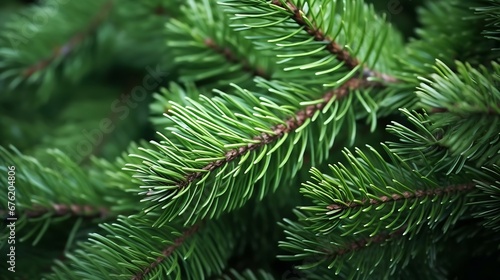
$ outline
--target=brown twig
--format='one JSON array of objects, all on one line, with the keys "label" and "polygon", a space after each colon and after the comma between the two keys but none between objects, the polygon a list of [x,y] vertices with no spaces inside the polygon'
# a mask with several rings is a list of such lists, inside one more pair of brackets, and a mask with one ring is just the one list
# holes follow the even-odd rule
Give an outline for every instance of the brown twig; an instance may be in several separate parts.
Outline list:
[{"label": "brown twig", "polygon": [[468,184],[450,186],[428,190],[417,190],[413,192],[406,191],[401,194],[393,194],[389,197],[390,196],[382,196],[377,199],[364,200],[360,202],[348,202],[344,204],[331,204],[327,206],[327,209],[332,210],[340,210],[357,208],[366,205],[378,205],[380,204],[394,202],[405,199],[415,199],[425,197],[429,197],[440,196],[446,194],[461,192],[467,192],[475,189],[475,183],[470,183]]}]

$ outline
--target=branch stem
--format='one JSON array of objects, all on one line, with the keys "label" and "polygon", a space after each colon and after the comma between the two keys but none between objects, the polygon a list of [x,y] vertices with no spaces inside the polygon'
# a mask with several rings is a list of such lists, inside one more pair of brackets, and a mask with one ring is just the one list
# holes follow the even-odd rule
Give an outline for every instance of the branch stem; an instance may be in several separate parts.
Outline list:
[{"label": "branch stem", "polygon": [[396,202],[401,200],[410,199],[416,199],[426,197],[430,197],[439,196],[452,193],[458,193],[467,192],[471,191],[475,189],[475,183],[467,183],[469,184],[456,185],[439,188],[428,190],[417,190],[413,192],[406,191],[401,194],[393,194],[390,196],[382,196],[377,199],[364,200],[360,202],[348,202],[341,204],[331,204],[327,206],[327,209],[332,210],[338,210],[351,209],[361,207],[367,205],[379,205],[385,203],[389,203]]}]

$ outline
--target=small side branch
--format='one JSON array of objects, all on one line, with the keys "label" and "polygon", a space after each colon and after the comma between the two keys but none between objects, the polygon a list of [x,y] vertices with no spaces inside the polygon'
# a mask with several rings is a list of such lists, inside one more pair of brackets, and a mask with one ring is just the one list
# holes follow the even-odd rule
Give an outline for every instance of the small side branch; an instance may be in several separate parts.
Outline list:
[{"label": "small side branch", "polygon": [[303,27],[306,32],[313,37],[315,41],[326,41],[328,42],[325,48],[331,53],[337,57],[340,61],[344,61],[346,66],[353,69],[359,65],[359,61],[355,58],[350,55],[348,51],[343,48],[337,43],[323,33],[319,28],[313,27],[308,26],[303,16],[304,13],[297,6],[292,3],[288,1],[286,3],[287,7],[284,6],[280,0],[273,0],[271,4],[290,10],[293,14],[291,17],[298,25]]},{"label": "small side branch", "polygon": [[[260,140],[260,143],[251,143],[238,149],[229,150],[225,155],[225,159],[214,161],[203,167],[204,170],[211,171],[221,166],[238,158],[246,153],[259,148],[265,145],[275,142],[285,134],[293,132],[301,126],[318,111],[320,111],[330,102],[332,98],[341,99],[347,95],[350,91],[362,88],[378,86],[378,83],[369,82],[363,79],[356,78],[352,78],[338,88],[330,91],[324,94],[322,103],[308,106],[304,109],[296,113],[296,115],[286,120],[284,124],[277,125],[271,128],[274,134],[262,133],[254,138],[254,140]],[[202,172],[195,172],[197,173],[192,173],[185,177],[186,179],[178,184],[178,188],[183,188],[202,176]]]}]

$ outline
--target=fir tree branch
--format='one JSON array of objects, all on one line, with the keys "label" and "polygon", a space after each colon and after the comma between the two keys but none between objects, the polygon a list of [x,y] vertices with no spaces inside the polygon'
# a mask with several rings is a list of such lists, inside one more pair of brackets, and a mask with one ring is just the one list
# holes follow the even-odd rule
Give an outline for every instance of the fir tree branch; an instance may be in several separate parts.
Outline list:
[{"label": "fir tree branch", "polygon": [[384,203],[388,203],[395,202],[406,199],[416,199],[426,197],[431,197],[440,196],[452,193],[463,192],[467,192],[475,189],[476,183],[469,183],[467,184],[448,186],[443,188],[439,188],[430,190],[415,190],[412,194],[412,192],[405,191],[400,194],[395,193],[390,196],[382,196],[377,199],[362,200],[361,202],[347,202],[344,204],[331,204],[326,207],[330,210],[340,210],[357,208],[363,206],[368,205],[379,205]]},{"label": "fir tree branch", "polygon": [[65,57],[68,55],[102,24],[109,14],[113,6],[113,0],[109,0],[103,5],[101,9],[96,16],[92,19],[87,27],[82,31],[78,33],[72,37],[63,45],[55,48],[51,56],[41,60],[38,62],[30,66],[23,71],[23,76],[27,78],[39,71],[44,69],[57,59]]},{"label": "fir tree branch", "polygon": [[[313,167],[312,172],[315,182],[308,181],[301,190],[304,195],[310,198],[315,202],[315,206],[304,206],[300,208],[314,214],[307,218],[314,226],[315,230],[329,233],[341,230],[348,234],[367,231],[373,235],[378,233],[380,228],[397,229],[404,224],[408,229],[408,233],[415,234],[421,226],[423,217],[434,221],[434,225],[429,224],[431,228],[437,226],[436,221],[446,219],[443,227],[448,228],[461,218],[467,203],[473,193],[477,193],[477,181],[490,182],[490,178],[482,176],[477,170],[469,169],[467,175],[454,176],[448,175],[444,184],[442,175],[429,175],[426,169],[430,167],[437,169],[445,163],[414,162],[410,165],[396,153],[383,145],[384,149],[391,159],[389,163],[374,148],[370,147],[371,153],[367,155],[357,148],[356,152],[357,156],[348,151],[344,153],[349,163],[349,168],[340,163],[330,166],[333,176],[323,174]],[[427,184],[417,184],[424,177]]]},{"label": "fir tree branch", "polygon": [[[293,20],[318,42],[327,42],[324,48],[333,55],[335,55],[337,59],[344,62],[347,67],[351,70],[359,66],[359,60],[351,55],[350,53],[334,40],[328,36],[319,28],[314,25],[310,26],[303,17],[306,13],[290,1],[274,0],[270,3],[277,6],[288,10],[292,12],[291,19]],[[387,83],[394,83],[399,81],[396,78],[383,73],[379,73],[365,67],[362,74],[366,77],[375,77],[381,79]],[[315,22],[309,19],[307,21],[312,23]]]},{"label": "fir tree branch", "polygon": [[303,17],[304,12],[295,5],[289,1],[284,2],[279,0],[273,0],[272,4],[289,10],[293,13],[291,17],[298,25],[302,26],[309,35],[313,36],[315,41],[327,41],[328,43],[325,47],[329,52],[336,56],[339,60],[344,61],[346,66],[352,69],[356,68],[359,64],[358,60],[350,55],[348,51],[344,49],[337,43],[323,33],[323,31],[315,27],[310,27],[306,22]]},{"label": "fir tree branch", "polygon": [[266,79],[270,79],[272,77],[266,73],[264,69],[257,67],[254,68],[247,60],[238,58],[228,47],[222,47],[218,45],[212,38],[206,38],[204,41],[205,45],[224,57],[228,62],[235,64],[242,64],[242,70],[249,73],[253,76],[259,76]]},{"label": "fir tree branch", "polygon": [[[66,154],[59,150],[47,150],[43,161],[23,154],[11,146],[11,151],[0,146],[0,171],[6,170],[8,165],[16,166],[16,183],[22,187],[22,193],[31,195],[22,195],[17,196],[16,204],[18,219],[16,223],[16,230],[26,230],[26,236],[35,236],[34,243],[38,242],[50,227],[54,220],[62,220],[67,217],[79,217],[90,219],[97,217],[107,218],[123,210],[111,210],[109,199],[112,195],[119,194],[114,198],[114,202],[124,195],[123,191],[110,188],[104,190],[98,187],[98,183],[94,182],[88,172],[82,168]],[[0,218],[8,216],[5,212],[8,208],[7,195],[5,199],[0,199]],[[63,216],[63,219],[56,219]]]},{"label": "fir tree branch", "polygon": [[[334,97],[337,100],[341,99],[347,95],[350,91],[368,87],[377,87],[381,85],[379,83],[367,81],[366,79],[352,78],[338,88],[327,92],[323,96],[323,102],[315,105],[309,105],[304,109],[296,113],[296,115],[287,119],[284,124],[277,125],[271,128],[274,134],[262,133],[254,138],[254,140],[261,140],[257,143],[250,143],[246,146],[226,152],[225,159],[218,160],[210,163],[201,169],[208,171],[212,171],[225,164],[234,160],[251,151],[276,141],[285,134],[292,132],[301,126],[317,112],[322,110]],[[183,188],[202,176],[205,172],[193,172],[183,178],[185,179],[177,184],[178,188]]]},{"label": "fir tree branch", "polygon": [[198,223],[183,232],[183,234],[175,240],[173,244],[167,247],[161,252],[162,256],[159,257],[152,263],[142,271],[136,274],[131,280],[141,280],[165,259],[169,257],[175,250],[183,244],[186,239],[190,237],[198,231],[202,223]]},{"label": "fir tree branch", "polygon": [[103,231],[99,233],[91,233],[87,241],[79,243],[79,248],[67,254],[65,262],[57,261],[53,267],[51,275],[46,275],[45,279],[93,279],[96,275],[100,275],[102,279],[114,279],[118,278],[139,279],[204,279],[211,275],[220,274],[227,263],[236,243],[236,238],[231,231],[227,231],[226,223],[221,220],[208,223],[201,222],[189,227],[182,227],[175,223],[158,227],[151,226],[150,216],[136,215],[126,216],[119,216],[116,221],[98,225]]},{"label": "fir tree branch", "polygon": [[[306,280],[310,276],[317,275],[318,271],[325,269],[328,280],[333,274],[343,279],[354,279],[354,275],[372,274],[376,269],[387,276],[394,275],[394,269],[406,266],[406,262],[414,258],[416,254],[424,253],[428,257],[433,258],[426,250],[437,243],[436,231],[430,230],[422,230],[419,235],[411,236],[406,234],[411,225],[406,223],[395,229],[385,229],[381,226],[379,232],[372,234],[343,234],[342,226],[337,227],[338,232],[323,235],[314,230],[308,222],[308,217],[299,211],[293,211],[300,217],[298,223],[284,219],[284,224],[280,223],[285,229],[287,236],[287,241],[280,242],[280,247],[286,250],[293,251],[294,255],[281,255],[277,258],[290,261],[303,261],[295,268],[300,269]],[[403,253],[411,250],[412,256],[407,255]],[[393,264],[402,264],[397,267]]]}]

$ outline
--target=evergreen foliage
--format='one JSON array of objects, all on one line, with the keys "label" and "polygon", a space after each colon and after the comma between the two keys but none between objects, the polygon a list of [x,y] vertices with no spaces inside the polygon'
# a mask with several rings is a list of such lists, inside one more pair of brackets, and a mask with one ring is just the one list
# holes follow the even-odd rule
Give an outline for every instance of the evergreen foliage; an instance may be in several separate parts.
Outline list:
[{"label": "evergreen foliage", "polygon": [[[500,127],[499,0],[412,1],[352,0],[206,0],[88,1],[44,0],[29,4],[13,0],[0,3],[0,179],[4,194],[0,196],[0,212],[6,226],[15,220],[15,245],[9,228],[0,235],[0,250],[2,257],[15,250],[15,273],[10,262],[1,261],[1,275],[7,279],[463,279],[487,278],[500,273]],[[15,184],[15,202],[7,187]],[[14,165],[15,177],[8,175]]]}]

